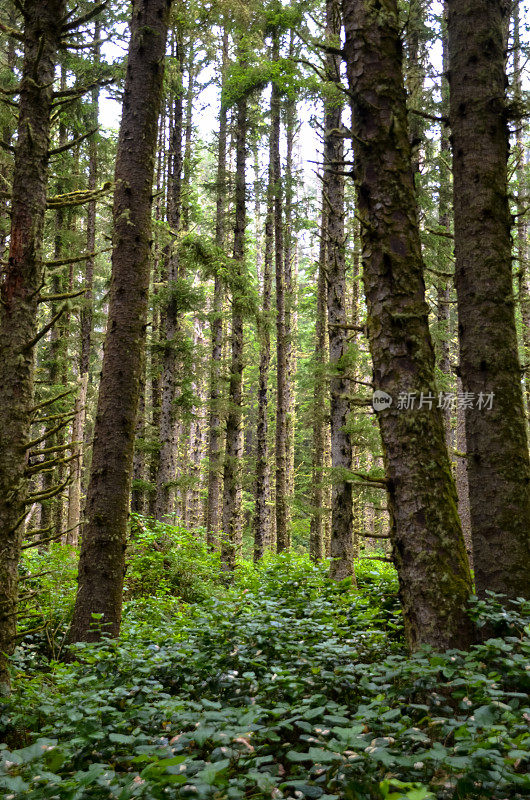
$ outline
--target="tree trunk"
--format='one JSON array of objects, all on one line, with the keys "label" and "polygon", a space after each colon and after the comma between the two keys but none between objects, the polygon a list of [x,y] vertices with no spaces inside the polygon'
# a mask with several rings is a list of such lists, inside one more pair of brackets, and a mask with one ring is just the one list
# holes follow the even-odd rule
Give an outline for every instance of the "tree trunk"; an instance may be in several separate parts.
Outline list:
[{"label": "tree trunk", "polygon": [[315,335],[315,356],[314,379],[312,478],[312,511],[310,525],[310,540],[309,551],[312,561],[321,561],[325,555],[325,539],[326,495],[325,491],[326,469],[326,433],[328,412],[326,371],[328,358],[327,323],[327,289],[326,266],[327,224],[328,208],[323,186],[320,231],[320,244],[318,268],[317,299]]},{"label": "tree trunk", "polygon": [[[516,160],[517,202],[516,250],[518,262],[517,266],[519,302],[522,326],[522,333],[523,357],[525,372],[525,397],[527,421],[530,420],[530,308],[529,242],[528,208],[529,184],[526,175],[526,148],[524,138],[524,127],[522,122],[517,125],[515,155]],[[514,72],[513,87],[513,95],[516,106],[521,104],[523,97],[521,57],[521,26],[519,2],[514,2],[513,7],[513,68]]]},{"label": "tree trunk", "polygon": [[[277,83],[273,81],[271,97],[271,112],[272,160],[274,191],[275,272],[277,328],[277,384],[275,454],[276,460],[276,543],[278,553],[290,548],[290,511],[288,501],[288,448],[289,376],[289,332],[286,327],[286,280],[284,254],[284,230],[280,143],[280,91]],[[273,36],[272,60],[277,62],[279,58],[279,36],[277,30]]]},{"label": "tree trunk", "polygon": [[68,508],[67,527],[69,543],[77,546],[78,542],[81,517],[81,487],[82,467],[83,435],[88,383],[88,371],[80,375],[78,392],[74,409],[74,416],[72,429],[71,468],[68,502]]},{"label": "tree trunk", "polygon": [[265,222],[262,291],[262,305],[257,324],[260,349],[256,446],[256,483],[254,529],[254,561],[258,561],[265,554],[265,549],[271,545],[270,475],[268,429],[269,391],[268,387],[271,356],[270,325],[272,285],[272,271],[274,239],[274,193],[272,161],[273,157],[273,134],[271,128],[269,147],[269,169],[267,191],[267,206]]},{"label": "tree trunk", "polygon": [[224,569],[231,572],[235,566],[236,553],[240,546],[241,518],[241,485],[243,441],[242,420],[243,349],[244,345],[243,329],[244,293],[243,275],[245,247],[246,207],[246,180],[245,165],[247,118],[247,107],[245,98],[237,102],[236,137],[235,214],[234,243],[233,255],[234,267],[232,298],[231,360],[229,392],[229,407],[226,429],[226,447],[224,468],[223,527],[224,536],[221,549],[221,557]]},{"label": "tree trunk", "polygon": [[[73,511],[70,515],[69,528],[71,523],[76,525],[76,535],[78,535],[82,512],[81,496],[86,455],[89,445],[89,437],[86,428],[86,407],[88,399],[88,388],[90,381],[90,365],[92,349],[93,321],[94,308],[93,287],[96,241],[96,224],[97,202],[93,199],[87,206],[86,249],[89,256],[85,263],[84,287],[85,291],[80,311],[80,334],[81,340],[80,363],[80,391],[77,415],[74,424],[74,428],[81,431],[82,444],[79,448],[75,465],[77,473],[74,477],[78,482],[78,487],[75,491],[79,493],[79,516],[75,520]],[[88,143],[88,191],[96,191],[99,171],[98,152],[98,143],[95,134]],[[94,128],[98,125],[99,111],[99,87],[94,87],[91,96],[91,106],[88,123],[90,128]],[[95,66],[100,63],[100,51],[101,23],[97,19],[94,26],[94,38],[93,57]],[[84,391],[84,399],[80,396]]]},{"label": "tree trunk", "polygon": [[18,588],[18,570],[27,487],[25,472],[33,401],[33,351],[31,345],[37,330],[37,303],[43,275],[41,255],[48,172],[48,154],[56,54],[61,40],[61,22],[65,13],[66,0],[51,0],[44,4],[36,0],[25,0],[24,58],[20,90],[19,117],[12,192],[9,259],[1,286],[0,325],[0,603],[0,695],[9,693],[10,687],[6,656],[12,653],[15,641]]},{"label": "tree trunk", "polygon": [[[325,115],[324,164],[325,177],[323,186],[324,202],[327,208],[326,245],[327,303],[330,371],[331,462],[332,468],[332,500],[330,554],[332,559],[330,573],[334,579],[341,580],[354,574],[353,529],[353,506],[351,476],[347,473],[352,469],[352,447],[350,434],[346,431],[350,410],[351,382],[347,375],[350,371],[348,360],[348,341],[346,301],[346,278],[344,212],[344,179],[340,172],[344,160],[342,126],[342,106],[339,97],[335,96],[326,103]],[[326,0],[326,31],[328,41],[337,44],[340,40],[341,20],[339,3],[335,0]],[[327,77],[330,83],[340,84],[340,57],[328,54],[326,65]]]},{"label": "tree trunk", "polygon": [[[438,367],[443,376],[444,384],[442,388],[444,392],[449,392],[453,383],[450,359],[451,326],[450,301],[453,279],[438,277],[436,288],[436,307],[438,342]],[[440,229],[450,235],[451,231],[450,221],[451,201],[450,149],[449,134],[446,123],[442,121],[440,132],[439,186],[438,219]],[[449,89],[446,76],[448,65],[446,21],[446,3],[444,3],[444,13],[442,23],[442,42],[441,115],[447,119],[449,112]],[[452,259],[451,239],[441,236],[438,245],[440,256],[440,267],[447,272]],[[443,409],[443,414],[447,446],[450,451],[453,447],[451,403],[445,403]],[[457,492],[460,485],[457,481]]]},{"label": "tree trunk", "polygon": [[[109,312],[95,429],[91,473],[87,496],[86,514],[79,565],[78,588],[70,636],[71,641],[100,639],[101,631],[118,636],[121,620],[124,568],[135,431],[147,318],[151,249],[151,207],[157,127],[161,98],[170,0],[134,0],[129,49],[116,167],[113,217],[114,231]],[[97,630],[91,626],[93,613],[102,614]]]},{"label": "tree trunk", "polygon": [[[160,335],[163,342],[160,419],[160,449],[157,479],[155,514],[159,521],[174,515],[175,509],[175,487],[179,438],[179,421],[175,402],[177,395],[177,376],[178,366],[177,347],[181,334],[181,321],[179,317],[178,295],[179,281],[182,275],[175,243],[167,248],[165,254],[167,261],[167,299],[161,309],[160,320]],[[168,188],[168,224],[175,235],[180,230],[182,209],[183,131],[183,98],[179,92],[175,99],[173,125],[170,136],[170,150]],[[177,35],[177,60],[183,69],[182,43]]]},{"label": "tree trunk", "polygon": [[[284,182],[285,188],[284,219],[284,252],[285,334],[284,350],[287,367],[286,372],[287,409],[286,414],[285,456],[288,518],[287,524],[289,530],[291,525],[291,505],[294,493],[295,395],[296,353],[296,276],[293,268],[295,263],[297,245],[293,232],[294,177],[293,172],[293,152],[296,122],[296,101],[289,95],[284,104],[286,150]],[[293,58],[293,35],[291,30],[290,36],[289,59]]]},{"label": "tree trunk", "polygon": [[[224,286],[218,271],[214,280],[214,292],[211,327],[210,406],[209,410],[208,471],[208,493],[206,522],[207,540],[210,547],[214,547],[220,531],[221,513],[223,431],[222,430],[221,402],[222,396],[221,385],[222,350],[223,342],[223,318]],[[222,249],[225,244],[226,186],[227,179],[226,170],[227,140],[227,107],[222,103],[219,115],[219,128],[216,199],[216,246]],[[222,54],[222,79],[223,83],[228,63],[228,29],[223,31]]]},{"label": "tree trunk", "polygon": [[[393,403],[378,412],[385,464],[394,559],[398,573],[406,636],[411,649],[424,643],[440,648],[467,646],[472,638],[472,626],[465,609],[471,590],[471,577],[456,507],[457,499],[444,438],[443,419],[435,401],[419,403],[420,395],[435,398],[434,354],[430,337],[409,138],[396,0],[343,0],[343,9],[346,34],[345,51],[351,100],[358,216],[360,220],[368,334],[373,364],[373,385],[390,396]],[[404,396],[416,394],[414,409],[400,408]]]},{"label": "tree trunk", "polygon": [[504,593],[510,597],[530,597],[528,570],[530,558],[530,466],[515,322],[511,262],[511,220],[507,189],[508,135],[505,96],[504,47],[506,4],[503,0],[448,0],[448,35],[451,128],[452,132],[455,228],[455,277],[458,305],[460,348],[460,371],[464,392],[469,392],[474,402],[466,411],[465,419],[474,570],[477,594],[483,597],[488,590]]}]

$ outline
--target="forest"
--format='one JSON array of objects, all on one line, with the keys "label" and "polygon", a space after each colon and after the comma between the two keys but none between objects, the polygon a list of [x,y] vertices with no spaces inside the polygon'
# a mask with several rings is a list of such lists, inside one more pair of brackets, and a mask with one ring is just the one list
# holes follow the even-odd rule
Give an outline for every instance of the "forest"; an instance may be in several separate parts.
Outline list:
[{"label": "forest", "polygon": [[521,800],[530,795],[530,16],[522,0],[0,0],[0,798],[37,800]]}]

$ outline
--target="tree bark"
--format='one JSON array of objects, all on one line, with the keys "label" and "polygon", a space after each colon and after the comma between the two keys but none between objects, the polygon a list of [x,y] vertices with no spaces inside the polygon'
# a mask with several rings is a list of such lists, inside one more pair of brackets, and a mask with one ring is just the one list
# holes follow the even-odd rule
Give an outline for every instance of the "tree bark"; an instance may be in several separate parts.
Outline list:
[{"label": "tree bark", "polygon": [[[69,641],[98,640],[102,631],[113,636],[118,636],[121,620],[125,550],[131,485],[134,439],[147,320],[151,249],[151,207],[157,127],[161,98],[170,0],[134,0],[130,41],[116,166],[113,217],[114,231],[109,312],[95,429],[93,453],[79,566],[78,589]],[[102,615],[97,629],[91,625],[94,612]]]},{"label": "tree bark", "polygon": [[243,360],[244,334],[243,325],[244,297],[243,273],[245,249],[246,203],[246,158],[247,104],[245,99],[240,99],[237,104],[236,132],[235,219],[233,256],[235,273],[233,276],[232,305],[231,357],[229,392],[229,407],[226,428],[226,447],[224,467],[223,526],[224,537],[221,548],[221,557],[224,570],[232,572],[235,566],[236,553],[241,544],[240,540],[241,528],[241,484],[243,441],[242,418]]},{"label": "tree bark", "polygon": [[56,57],[61,38],[61,24],[65,11],[65,0],[52,0],[43,4],[36,0],[25,0],[24,58],[20,90],[19,117],[12,192],[9,258],[0,288],[0,361],[1,369],[0,392],[0,695],[10,693],[7,658],[13,651],[15,641],[18,586],[18,570],[27,487],[25,472],[33,399],[33,353],[31,343],[37,333],[37,303],[43,275],[41,255],[48,172],[48,155]]},{"label": "tree bark", "polygon": [[[271,101],[271,124],[274,195],[275,276],[276,294],[277,362],[276,419],[275,449],[276,467],[275,485],[276,489],[276,544],[278,552],[290,549],[290,512],[288,500],[288,449],[289,375],[289,332],[286,326],[286,274],[285,270],[283,198],[280,145],[281,112],[280,93],[278,83],[274,81],[272,86]],[[273,35],[272,60],[279,61],[279,35],[276,30]]]},{"label": "tree bark", "polygon": [[[424,643],[440,648],[468,646],[472,638],[472,627],[465,608],[471,589],[471,577],[456,507],[457,499],[445,443],[442,416],[435,402],[418,407],[420,394],[435,396],[434,354],[430,337],[407,119],[397,5],[395,0],[342,0],[346,35],[345,52],[352,108],[352,122],[358,214],[360,221],[368,335],[373,363],[373,385],[391,396],[393,404],[378,412],[385,464],[394,559],[398,573],[407,641],[412,650]],[[416,407],[409,410],[399,408],[399,395],[416,393]]]},{"label": "tree bark", "polygon": [[[221,406],[222,391],[221,380],[223,333],[223,316],[224,288],[221,276],[217,270],[214,281],[214,293],[211,323],[211,349],[208,460],[208,493],[206,522],[207,540],[210,547],[214,547],[219,536],[221,521],[222,465],[223,438]],[[225,104],[221,103],[219,118],[219,127],[216,198],[216,229],[215,234],[217,247],[221,249],[225,246],[226,188],[227,179],[226,170],[227,144],[227,109]],[[223,32],[221,73],[223,84],[228,62],[228,29]]]},{"label": "tree bark", "polygon": [[[94,303],[93,292],[93,284],[95,264],[96,230],[97,200],[92,200],[87,207],[86,238],[86,250],[90,256],[85,263],[84,287],[85,291],[80,311],[80,327],[81,347],[79,363],[80,377],[80,394],[77,406],[79,414],[74,423],[74,428],[81,431],[82,444],[79,449],[74,468],[75,472],[74,478],[78,483],[78,488],[73,491],[79,492],[79,515],[77,519],[71,514],[71,523],[76,525],[77,536],[83,511],[81,499],[87,453],[90,443],[89,433],[86,429],[86,409],[88,398],[88,387],[90,383],[90,365],[92,349]],[[99,172],[98,147],[96,135],[92,135],[88,144],[88,180],[87,187],[89,191],[96,191]],[[91,94],[91,107],[89,113],[88,127],[94,128],[98,125],[99,113],[99,87],[94,87]],[[101,22],[96,20],[94,26],[94,37],[93,58],[96,65],[100,63],[100,54]],[[84,399],[80,396],[84,392]],[[69,521],[68,528],[72,527]]]},{"label": "tree bark", "polygon": [[[179,317],[178,297],[179,281],[182,275],[175,243],[166,248],[165,256],[167,260],[167,299],[160,311],[160,335],[163,342],[160,418],[160,448],[157,478],[155,513],[157,520],[166,519],[175,513],[175,492],[179,436],[179,421],[176,408],[178,359],[177,347],[181,334],[181,321]],[[177,234],[181,227],[182,205],[183,137],[183,99],[180,91],[175,98],[173,123],[170,135],[170,157],[168,161],[168,222],[173,234]],[[183,70],[183,58],[181,37],[177,35],[177,62]]]},{"label": "tree bark", "polygon": [[[516,127],[516,145],[515,149],[517,192],[516,202],[517,212],[516,237],[517,266],[519,302],[522,326],[522,339],[525,373],[525,398],[527,422],[530,421],[530,288],[529,261],[529,239],[528,210],[529,184],[526,174],[526,145],[524,139],[524,126],[521,121]],[[521,55],[521,26],[519,2],[514,2],[513,7],[513,69],[514,73],[513,84],[513,96],[516,107],[521,105],[523,98]]]},{"label": "tree bark", "polygon": [[[501,0],[448,0],[448,30],[450,109],[452,135],[455,227],[455,282],[457,291],[460,347],[460,370],[464,392],[472,393],[475,402],[466,411],[465,419],[474,569],[477,594],[482,598],[489,589],[513,597],[530,597],[528,567],[530,560],[530,466],[515,322],[511,262],[511,220],[507,189],[508,134],[505,95],[505,55],[506,3]],[[492,402],[481,407],[481,400],[489,395]]]},{"label": "tree bark", "polygon": [[322,205],[320,227],[320,240],[318,270],[316,319],[315,330],[315,354],[313,408],[312,494],[312,511],[310,525],[310,542],[309,551],[311,559],[317,563],[325,557],[325,519],[327,511],[326,502],[325,482],[327,478],[326,471],[326,439],[327,419],[329,414],[327,384],[328,343],[327,332],[327,289],[326,266],[327,224],[328,209],[323,184],[322,195]]},{"label": "tree bark", "polygon": [[[352,467],[352,447],[350,435],[346,429],[350,412],[351,381],[347,376],[349,372],[347,331],[345,242],[344,219],[344,178],[340,173],[344,158],[342,127],[342,105],[340,97],[334,95],[325,103],[324,164],[325,178],[323,186],[323,198],[327,208],[326,239],[327,306],[330,372],[330,396],[332,495],[330,552],[331,560],[330,576],[339,581],[354,574],[353,527],[353,503],[351,477],[348,473]],[[341,19],[339,2],[335,0],[326,0],[326,32],[328,41],[336,44],[340,41]],[[328,82],[340,84],[340,57],[328,54],[326,67]]]},{"label": "tree bark", "polygon": [[273,156],[273,135],[271,126],[269,145],[269,166],[267,190],[267,206],[265,222],[262,291],[262,303],[257,324],[260,350],[257,423],[255,512],[254,521],[254,561],[258,561],[263,555],[271,543],[270,477],[268,429],[269,394],[268,386],[271,356],[270,325],[272,285],[272,268],[274,253],[274,211]]},{"label": "tree bark", "polygon": [[[438,334],[438,366],[443,376],[443,390],[448,393],[453,383],[450,359],[451,325],[450,304],[451,290],[453,278],[445,279],[438,276],[436,287],[436,311]],[[449,133],[446,123],[442,121],[440,131],[439,189],[438,214],[438,222],[441,229],[450,235],[451,231],[450,218],[451,202],[450,148]],[[442,117],[449,117],[449,88],[446,75],[448,67],[446,19],[448,14],[445,2],[442,24],[442,56],[441,101],[440,109]],[[447,271],[452,258],[451,240],[442,236],[438,244],[441,262],[438,266]],[[444,405],[443,413],[447,445],[450,452],[453,445],[451,404]],[[460,485],[457,481],[457,492]]]}]

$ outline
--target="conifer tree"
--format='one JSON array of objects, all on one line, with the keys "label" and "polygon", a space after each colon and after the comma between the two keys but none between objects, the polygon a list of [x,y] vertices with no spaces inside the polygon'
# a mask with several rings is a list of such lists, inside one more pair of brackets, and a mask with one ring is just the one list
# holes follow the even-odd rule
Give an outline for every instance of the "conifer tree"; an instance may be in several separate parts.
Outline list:
[{"label": "conifer tree", "polygon": [[[399,579],[407,640],[411,649],[425,643],[438,647],[465,646],[471,641],[472,629],[465,609],[471,589],[471,578],[460,524],[456,510],[456,493],[450,470],[441,414],[435,403],[434,354],[430,338],[408,128],[397,4],[394,0],[342,0],[346,36],[345,53],[352,106],[352,127],[358,212],[361,228],[363,271],[368,316],[367,327],[373,366],[374,387],[390,395],[393,403],[377,413],[384,454],[393,554]],[[416,396],[418,405],[421,395],[434,398],[420,407],[400,407],[399,397]]]},{"label": "conifer tree", "polygon": [[455,282],[457,294],[460,353],[459,366],[463,389],[473,401],[466,407],[465,418],[473,558],[477,593],[482,597],[490,589],[514,597],[529,597],[528,565],[530,561],[530,465],[515,321],[512,275],[511,222],[507,181],[508,147],[505,59],[508,4],[502,0],[448,0],[448,36],[451,132],[452,130],[455,232]]},{"label": "conifer tree", "polygon": [[[103,631],[115,637],[119,632],[121,620],[125,546],[132,476],[134,441],[146,331],[151,254],[151,211],[157,126],[161,100],[170,0],[136,0],[133,4],[129,50],[116,166],[113,217],[114,229],[111,284],[108,321],[95,427],[91,472],[87,495],[86,522],[83,528],[78,579],[78,590],[70,634],[70,641],[98,639]],[[92,626],[93,613],[102,615],[98,629]]]}]

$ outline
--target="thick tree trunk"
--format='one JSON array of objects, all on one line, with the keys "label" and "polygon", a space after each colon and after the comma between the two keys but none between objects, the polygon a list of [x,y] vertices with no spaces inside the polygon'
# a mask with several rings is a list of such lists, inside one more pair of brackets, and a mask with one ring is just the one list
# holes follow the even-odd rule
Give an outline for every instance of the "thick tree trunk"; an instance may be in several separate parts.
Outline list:
[{"label": "thick tree trunk", "polygon": [[[327,208],[326,246],[327,305],[330,373],[331,464],[332,468],[332,499],[330,548],[331,562],[331,576],[338,581],[354,575],[353,528],[353,506],[351,476],[347,473],[352,469],[352,447],[350,434],[346,430],[350,411],[351,381],[347,376],[350,371],[348,360],[348,341],[346,301],[346,278],[344,212],[344,179],[340,172],[344,157],[342,126],[342,106],[339,97],[333,97],[326,103],[325,116],[324,163],[325,177],[323,187],[325,204]],[[341,20],[339,0],[326,0],[326,31],[328,40],[336,45],[340,40]],[[326,67],[328,80],[336,84],[340,83],[340,57],[328,54]]]},{"label": "thick tree trunk", "polygon": [[458,303],[460,350],[460,370],[464,392],[470,393],[474,402],[466,410],[466,436],[474,568],[477,594],[482,597],[488,589],[512,596],[530,597],[528,570],[530,560],[530,467],[515,323],[511,262],[511,220],[507,189],[508,136],[505,97],[504,47],[506,4],[503,0],[448,0],[448,35],[451,128],[452,132],[455,228],[455,279]]},{"label": "thick tree trunk", "polygon": [[25,0],[24,60],[21,80],[19,120],[12,193],[9,259],[1,285],[0,324],[0,662],[0,695],[10,692],[6,657],[14,649],[18,588],[18,570],[27,487],[25,473],[33,397],[33,354],[31,343],[36,334],[38,296],[42,281],[41,253],[48,172],[48,154],[56,54],[61,40],[61,22],[65,13],[65,0],[51,0],[44,4],[36,0]]},{"label": "thick tree trunk", "polygon": [[[151,249],[151,206],[157,127],[161,98],[170,0],[134,0],[130,42],[116,168],[113,218],[114,232],[109,312],[94,438],[93,454],[79,567],[78,590],[70,635],[71,641],[100,639],[101,631],[118,636],[121,620],[125,551],[133,461],[134,439],[147,320]],[[100,629],[91,628],[93,613],[101,614]]]},{"label": "thick tree trunk", "polygon": [[[214,294],[211,321],[211,350],[208,458],[208,492],[206,522],[207,540],[210,547],[215,546],[220,530],[221,520],[222,466],[223,438],[221,404],[222,395],[221,378],[223,335],[223,317],[224,287],[220,274],[216,273],[214,281]],[[219,128],[216,199],[216,246],[222,249],[225,244],[226,186],[227,179],[226,170],[227,142],[227,109],[225,105],[221,105],[219,117]],[[222,82],[228,63],[228,30],[223,31]]]},{"label": "thick tree trunk", "polygon": [[224,467],[223,526],[224,537],[221,548],[221,555],[223,566],[227,571],[234,571],[236,554],[240,546],[241,522],[241,485],[243,441],[242,420],[243,358],[244,339],[243,335],[244,287],[242,278],[244,265],[246,214],[246,154],[247,110],[246,99],[240,99],[237,106],[236,132],[235,218],[233,259],[234,267],[232,299],[231,361],[229,391],[229,407],[226,429],[226,447]]},{"label": "thick tree trunk", "polygon": [[[421,397],[435,396],[434,354],[430,338],[408,128],[396,0],[343,0],[346,60],[351,97],[357,207],[361,228],[363,269],[374,386],[391,396],[393,404],[378,412],[385,462],[394,559],[398,573],[407,640],[412,649],[424,643],[440,648],[469,645],[473,630],[465,608],[471,589],[471,578],[456,506],[457,499],[445,443],[442,417],[435,401],[419,403]],[[400,408],[402,397],[415,394],[415,408]]]}]

